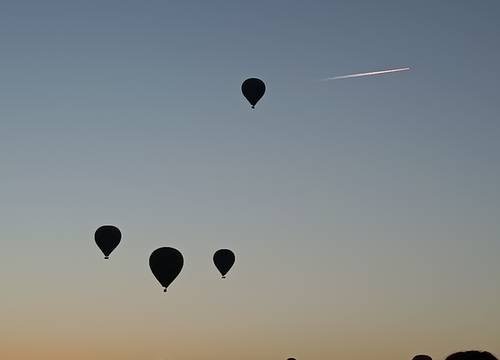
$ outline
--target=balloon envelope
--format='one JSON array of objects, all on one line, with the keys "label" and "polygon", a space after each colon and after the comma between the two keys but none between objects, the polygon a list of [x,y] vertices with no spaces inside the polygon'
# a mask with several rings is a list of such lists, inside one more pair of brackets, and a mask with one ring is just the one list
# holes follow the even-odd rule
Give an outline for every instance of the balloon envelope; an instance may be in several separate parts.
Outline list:
[{"label": "balloon envelope", "polygon": [[235,261],[235,256],[233,252],[231,250],[227,249],[220,249],[215,252],[213,256],[213,260],[215,265],[221,274],[223,279],[225,276],[229,270],[230,270],[233,265]]},{"label": "balloon envelope", "polygon": [[111,225],[105,225],[98,228],[95,233],[94,237],[97,245],[103,253],[105,255],[105,259],[108,259],[112,251],[117,247],[121,240],[121,234],[120,230],[116,227]]},{"label": "balloon envelope", "polygon": [[169,247],[164,247],[157,249],[150,255],[149,264],[151,270],[153,274],[163,287],[166,293],[168,287],[178,275],[182,269],[184,262],[182,254],[176,249]]},{"label": "balloon envelope", "polygon": [[412,360],[432,360],[432,358],[430,356],[422,354],[414,356]]},{"label": "balloon envelope", "polygon": [[255,78],[250,78],[245,80],[242,84],[241,89],[244,96],[249,102],[254,109],[257,103],[263,96],[265,92],[266,88],[265,84],[262,80]]}]

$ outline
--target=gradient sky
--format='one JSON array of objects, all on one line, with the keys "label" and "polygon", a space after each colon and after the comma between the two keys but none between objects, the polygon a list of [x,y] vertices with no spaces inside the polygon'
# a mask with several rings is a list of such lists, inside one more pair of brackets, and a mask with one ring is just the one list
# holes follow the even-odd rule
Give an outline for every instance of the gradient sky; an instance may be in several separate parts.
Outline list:
[{"label": "gradient sky", "polygon": [[[500,190],[500,101],[498,90],[500,55],[500,2],[496,1],[178,1],[19,1],[0,1],[0,286],[0,358],[8,360],[205,360],[338,359],[408,359],[417,353],[427,353],[438,359],[455,350],[481,348],[500,354]],[[185,267],[166,296],[148,269],[148,255],[159,246],[175,246],[185,255]],[[124,241],[107,262],[93,242],[93,231],[104,223],[121,227]],[[266,80],[267,93],[253,112],[239,91],[242,80],[255,76]],[[223,282],[210,261],[214,250],[223,247],[234,249],[238,262]],[[411,65],[410,72],[374,77],[321,82],[325,77]]]}]

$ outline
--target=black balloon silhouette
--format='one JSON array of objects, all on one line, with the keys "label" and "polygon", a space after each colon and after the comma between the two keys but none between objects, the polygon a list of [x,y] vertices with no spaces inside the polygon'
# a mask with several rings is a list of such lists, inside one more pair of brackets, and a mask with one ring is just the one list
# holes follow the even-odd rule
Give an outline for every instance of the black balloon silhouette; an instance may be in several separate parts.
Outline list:
[{"label": "black balloon silhouette", "polygon": [[151,270],[156,278],[164,288],[164,292],[166,292],[168,287],[178,275],[182,269],[184,262],[182,254],[176,249],[169,247],[164,247],[157,249],[150,255],[149,264]]},{"label": "black balloon silhouette", "polygon": [[105,225],[98,228],[95,233],[94,237],[97,245],[103,253],[105,255],[105,259],[109,259],[109,256],[113,250],[117,247],[121,240],[121,234],[120,230],[116,227],[111,225]]},{"label": "black balloon silhouette", "polygon": [[431,360],[433,359],[429,356],[424,354],[422,354],[414,356],[412,360]]},{"label": "black balloon silhouette", "polygon": [[469,350],[470,351],[465,351],[454,353],[450,355],[445,359],[447,360],[497,360],[497,359],[494,355],[487,351]]},{"label": "black balloon silhouette", "polygon": [[265,83],[261,80],[256,78],[250,78],[245,80],[242,84],[241,89],[244,96],[249,102],[254,110],[256,103],[263,97],[266,89]]},{"label": "black balloon silhouette", "polygon": [[213,256],[213,260],[215,265],[221,274],[223,279],[225,276],[229,270],[230,270],[233,265],[235,261],[235,256],[233,252],[231,250],[227,249],[220,249],[215,252]]}]

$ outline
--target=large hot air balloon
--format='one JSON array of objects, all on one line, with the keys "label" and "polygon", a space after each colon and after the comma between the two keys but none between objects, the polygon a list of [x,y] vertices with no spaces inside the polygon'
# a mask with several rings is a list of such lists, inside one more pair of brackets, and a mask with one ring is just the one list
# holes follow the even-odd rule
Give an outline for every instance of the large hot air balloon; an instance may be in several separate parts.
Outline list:
[{"label": "large hot air balloon", "polygon": [[166,292],[168,287],[178,275],[183,267],[184,261],[182,254],[176,249],[168,247],[157,248],[150,256],[149,263],[151,270],[156,278],[164,288],[164,292]]},{"label": "large hot air balloon", "polygon": [[251,105],[252,109],[254,109],[257,103],[263,96],[265,92],[266,88],[265,83],[261,80],[257,78],[250,78],[245,80],[242,84],[241,89],[244,96],[248,101]]},{"label": "large hot air balloon", "polygon": [[227,249],[220,249],[215,252],[213,256],[213,260],[215,265],[221,274],[223,279],[225,276],[229,270],[230,270],[233,265],[235,261],[235,256],[233,252],[231,250]]},{"label": "large hot air balloon", "polygon": [[97,245],[103,253],[105,255],[105,259],[109,259],[109,256],[113,250],[117,247],[121,240],[121,234],[120,230],[116,227],[111,225],[105,225],[98,228],[95,233],[94,237]]}]

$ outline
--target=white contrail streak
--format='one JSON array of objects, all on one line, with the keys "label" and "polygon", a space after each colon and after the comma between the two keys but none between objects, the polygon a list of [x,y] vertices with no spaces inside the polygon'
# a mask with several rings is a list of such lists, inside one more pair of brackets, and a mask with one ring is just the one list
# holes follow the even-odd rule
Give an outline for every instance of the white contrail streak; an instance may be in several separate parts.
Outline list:
[{"label": "white contrail streak", "polygon": [[410,67],[406,67],[402,68],[390,69],[385,70],[375,71],[362,73],[358,73],[347,75],[346,75],[331,77],[323,79],[323,81],[352,78],[369,76],[380,75],[390,73],[406,71],[410,70]]}]

